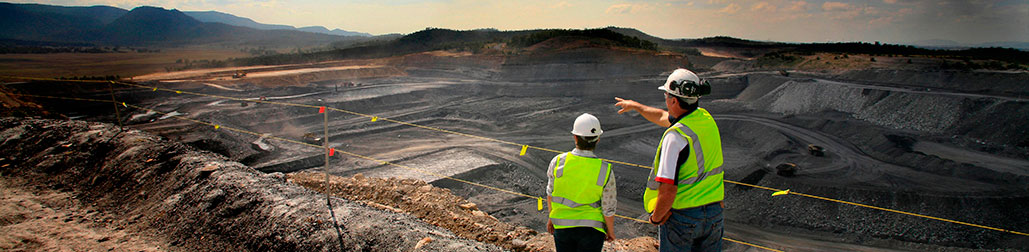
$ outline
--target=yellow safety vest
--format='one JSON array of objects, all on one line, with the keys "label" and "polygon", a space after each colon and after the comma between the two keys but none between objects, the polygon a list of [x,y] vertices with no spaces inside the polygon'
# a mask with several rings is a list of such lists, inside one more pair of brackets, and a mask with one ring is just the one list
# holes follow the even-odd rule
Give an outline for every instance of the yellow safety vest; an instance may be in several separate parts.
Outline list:
[{"label": "yellow safety vest", "polygon": [[[677,192],[672,209],[682,209],[701,206],[724,200],[723,172],[722,168],[723,158],[719,131],[713,118],[708,111],[702,108],[698,108],[665,131],[660,142],[672,131],[678,133],[671,135],[682,137],[687,140],[690,153],[688,159],[679,167],[676,180]],[[647,182],[644,198],[644,206],[647,213],[652,213],[656,205],[660,182],[655,181],[660,160],[661,144],[659,144],[653,165],[653,169]]]},{"label": "yellow safety vest", "polygon": [[578,227],[592,227],[602,232],[606,232],[604,228],[604,218],[601,208],[601,202],[603,190],[611,174],[611,164],[595,158],[577,156],[570,153],[564,153],[557,156],[558,161],[553,173],[554,178],[553,192],[549,195],[551,200],[549,217],[555,229]]}]

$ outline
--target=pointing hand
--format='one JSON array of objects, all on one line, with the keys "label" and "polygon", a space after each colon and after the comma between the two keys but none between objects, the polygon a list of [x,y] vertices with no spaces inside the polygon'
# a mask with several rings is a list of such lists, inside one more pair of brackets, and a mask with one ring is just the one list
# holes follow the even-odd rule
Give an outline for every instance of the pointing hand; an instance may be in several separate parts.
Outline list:
[{"label": "pointing hand", "polygon": [[642,105],[637,102],[632,100],[628,100],[617,97],[614,98],[618,102],[614,105],[621,108],[617,113],[620,114],[630,110],[634,110],[640,106]]}]

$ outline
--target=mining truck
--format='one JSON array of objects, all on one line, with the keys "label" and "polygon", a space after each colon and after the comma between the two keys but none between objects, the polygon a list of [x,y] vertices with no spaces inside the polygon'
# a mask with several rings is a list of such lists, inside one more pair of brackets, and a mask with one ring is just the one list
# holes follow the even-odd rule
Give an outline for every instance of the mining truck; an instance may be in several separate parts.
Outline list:
[{"label": "mining truck", "polygon": [[798,168],[796,164],[792,163],[785,163],[781,164],[776,167],[777,173],[779,175],[789,177],[795,176],[795,175],[798,170]]},{"label": "mining truck", "polygon": [[238,70],[233,74],[232,78],[236,79],[245,77],[246,76],[246,72],[239,70]]},{"label": "mining truck", "polygon": [[321,144],[322,142],[322,138],[317,136],[315,133],[307,133],[303,135],[303,142],[305,142],[311,144]]},{"label": "mining truck", "polygon": [[826,150],[821,146],[816,145],[812,144],[809,144],[808,147],[809,152],[811,155],[818,156],[820,157],[825,155],[824,151]]}]

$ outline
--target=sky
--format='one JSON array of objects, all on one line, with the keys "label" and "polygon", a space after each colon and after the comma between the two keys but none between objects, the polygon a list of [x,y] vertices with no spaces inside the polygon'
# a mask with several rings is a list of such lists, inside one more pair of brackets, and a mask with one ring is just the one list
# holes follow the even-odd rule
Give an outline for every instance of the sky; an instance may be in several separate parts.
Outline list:
[{"label": "sky", "polygon": [[185,11],[205,11],[212,10],[249,18],[261,23],[298,26],[322,26],[379,35],[392,33],[407,34],[431,27],[463,30],[485,28],[512,30],[547,28],[577,29],[613,26],[635,28],[654,36],[670,39],[728,36],[757,40],[792,42],[833,42],[854,41],[894,43],[908,43],[938,39],[969,43],[1008,41],[1029,41],[1029,0],[859,0],[855,1],[835,0],[667,0],[663,1],[625,0],[549,0],[494,1],[490,0],[256,0],[61,0],[17,1],[69,6],[107,5],[127,9],[145,5]]}]

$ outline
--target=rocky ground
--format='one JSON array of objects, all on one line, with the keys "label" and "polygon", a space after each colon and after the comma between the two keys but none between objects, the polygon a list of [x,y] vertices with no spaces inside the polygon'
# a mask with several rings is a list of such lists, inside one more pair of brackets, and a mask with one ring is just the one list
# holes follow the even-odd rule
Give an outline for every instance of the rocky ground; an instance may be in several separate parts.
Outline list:
[{"label": "rocky ground", "polygon": [[30,185],[25,178],[10,176],[0,176],[0,233],[0,250],[10,251],[166,251],[170,246],[161,238],[152,236],[150,232],[135,232],[113,223],[114,216],[95,210],[91,205],[78,199],[70,187],[52,188],[41,185]]},{"label": "rocky ground", "polygon": [[0,246],[14,250],[24,250],[72,248],[211,251],[242,250],[307,251],[368,250],[378,251],[415,250],[438,251],[501,251],[500,247],[460,238],[450,231],[426,224],[408,215],[370,208],[345,199],[332,198],[336,218],[345,225],[340,237],[334,230],[325,199],[321,194],[287,182],[283,174],[264,174],[215,154],[200,151],[136,130],[120,131],[116,125],[83,122],[1,118],[0,149],[3,184],[3,230],[14,230],[0,235]]},{"label": "rocky ground", "polygon": [[[330,176],[328,189],[332,195],[359,202],[371,207],[394,212],[410,214],[430,224],[450,230],[461,237],[495,245],[517,251],[553,251],[553,236],[521,226],[516,226],[502,221],[480,210],[476,204],[450,193],[449,189],[436,187],[417,179],[377,178],[368,178],[358,174],[350,178]],[[638,237],[631,239],[619,239],[613,242],[606,242],[604,251],[656,251],[657,240],[652,237]],[[325,192],[325,174],[321,173],[300,172],[287,175],[289,181],[320,192]]]}]

